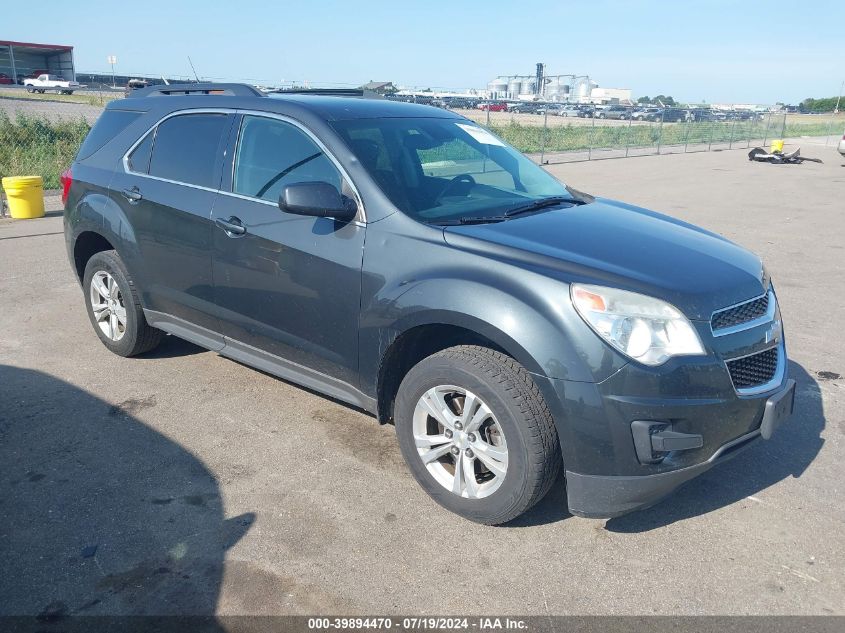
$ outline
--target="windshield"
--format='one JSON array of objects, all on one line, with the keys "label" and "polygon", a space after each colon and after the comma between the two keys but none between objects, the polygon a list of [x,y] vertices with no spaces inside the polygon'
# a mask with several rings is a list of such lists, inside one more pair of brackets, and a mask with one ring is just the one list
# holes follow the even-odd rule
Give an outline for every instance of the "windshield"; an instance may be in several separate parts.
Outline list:
[{"label": "windshield", "polygon": [[429,223],[449,223],[465,218],[496,217],[541,199],[561,196],[572,199],[565,186],[528,159],[483,128],[466,119],[412,118],[388,118],[384,119],[360,119],[336,121],[331,123],[388,198],[402,211],[419,221]]}]

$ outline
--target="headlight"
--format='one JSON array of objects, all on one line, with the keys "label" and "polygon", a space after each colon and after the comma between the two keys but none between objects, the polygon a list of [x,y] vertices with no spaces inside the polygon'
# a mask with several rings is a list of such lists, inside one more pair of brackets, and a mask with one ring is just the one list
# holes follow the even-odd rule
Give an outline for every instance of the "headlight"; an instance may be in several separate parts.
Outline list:
[{"label": "headlight", "polygon": [[673,306],[663,301],[636,293],[599,286],[572,284],[571,289],[572,301],[578,313],[594,331],[616,349],[633,360],[651,366],[660,365],[673,356],[688,355],[701,355],[705,353],[697,333],[687,318]]}]

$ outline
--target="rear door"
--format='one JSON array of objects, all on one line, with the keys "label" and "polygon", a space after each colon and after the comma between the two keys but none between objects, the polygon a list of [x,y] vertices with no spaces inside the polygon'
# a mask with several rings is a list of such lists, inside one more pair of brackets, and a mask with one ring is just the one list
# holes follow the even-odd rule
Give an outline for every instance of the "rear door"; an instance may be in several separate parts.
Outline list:
[{"label": "rear door", "polygon": [[[228,182],[214,207],[213,218],[220,223],[213,233],[215,297],[226,338],[227,349],[252,355],[256,349],[357,386],[358,324],[365,225],[360,221],[340,222],[330,218],[315,218],[281,212],[277,203],[284,186],[299,182],[328,182],[349,198],[359,200],[339,168],[315,138],[293,121],[275,117],[246,114],[238,122],[237,134],[233,132],[232,162],[224,168]],[[233,225],[240,227],[236,234],[225,227]]]},{"label": "rear door", "polygon": [[214,314],[211,255],[212,247],[212,212],[220,182],[223,149],[234,115],[219,111],[196,111],[176,114],[165,119],[135,144],[116,173],[111,186],[111,196],[123,209],[129,221],[129,227],[113,227],[118,231],[133,231],[139,265],[136,273],[146,308],[211,331],[219,331],[220,325]]}]

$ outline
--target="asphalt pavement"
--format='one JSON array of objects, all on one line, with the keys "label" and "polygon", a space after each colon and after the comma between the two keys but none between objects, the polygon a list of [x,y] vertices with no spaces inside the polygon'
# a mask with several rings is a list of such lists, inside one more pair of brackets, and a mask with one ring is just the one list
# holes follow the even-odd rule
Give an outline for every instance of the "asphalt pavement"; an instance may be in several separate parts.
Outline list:
[{"label": "asphalt pavement", "polygon": [[844,277],[843,273],[845,166],[834,148],[807,144],[802,153],[823,158],[826,164],[778,166],[748,162],[742,150],[557,165],[548,169],[578,189],[647,206],[719,232],[761,254],[773,277],[781,303],[793,376],[798,382],[795,416],[769,442],[760,442],[732,461],[710,471],[655,507],[610,521],[569,517],[561,484],[527,516],[506,527],[487,527],[468,523],[431,502],[404,467],[392,426],[379,426],[372,417],[169,336],[156,352],[130,360],[111,355],[98,341],[85,314],[82,293],[67,262],[60,215],[26,221],[0,220],[0,557],[0,614],[214,613],[219,614],[845,614],[845,396]]}]

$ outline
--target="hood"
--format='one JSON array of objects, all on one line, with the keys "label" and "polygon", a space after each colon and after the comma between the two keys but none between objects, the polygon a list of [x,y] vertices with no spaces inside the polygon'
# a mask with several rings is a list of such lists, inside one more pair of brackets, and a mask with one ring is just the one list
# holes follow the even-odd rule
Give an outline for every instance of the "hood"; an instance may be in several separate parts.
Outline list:
[{"label": "hood", "polygon": [[763,266],[756,255],[720,236],[667,216],[629,205],[604,199],[596,199],[590,204],[547,211],[499,223],[444,227],[444,238],[449,245],[499,259],[510,260],[544,271],[568,282],[588,282],[630,290],[665,300],[677,307],[690,319],[708,320],[713,311],[760,295],[764,292]]}]

